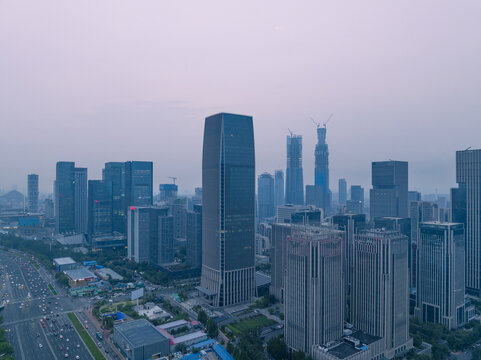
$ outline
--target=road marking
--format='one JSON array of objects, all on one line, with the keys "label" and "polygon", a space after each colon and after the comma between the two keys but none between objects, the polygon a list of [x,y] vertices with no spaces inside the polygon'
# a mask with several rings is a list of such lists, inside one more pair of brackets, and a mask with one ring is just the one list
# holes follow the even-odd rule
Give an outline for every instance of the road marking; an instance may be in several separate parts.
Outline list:
[{"label": "road marking", "polygon": [[51,345],[46,333],[45,332],[45,328],[42,327],[42,332],[44,333],[45,339],[50,350],[55,359],[58,360],[58,359],[53,349],[52,345]]},{"label": "road marking", "polygon": [[23,360],[24,358],[25,360],[25,356],[23,351],[23,347],[20,336],[19,332],[16,325],[15,327],[14,325],[14,330],[16,333],[17,339],[19,344],[20,352]]}]

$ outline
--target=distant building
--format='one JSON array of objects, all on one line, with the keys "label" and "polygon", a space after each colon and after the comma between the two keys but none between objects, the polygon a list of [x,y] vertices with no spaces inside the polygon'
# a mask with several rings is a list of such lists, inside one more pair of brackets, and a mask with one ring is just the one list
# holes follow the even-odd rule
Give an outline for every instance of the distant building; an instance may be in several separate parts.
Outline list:
[{"label": "distant building", "polygon": [[312,206],[285,204],[286,205],[279,206],[277,210],[276,223],[288,223],[308,225],[320,225],[322,220],[323,216],[322,210]]},{"label": "distant building", "polygon": [[160,184],[159,187],[160,194],[159,199],[161,202],[170,203],[176,200],[177,199],[178,187],[176,184]]},{"label": "distant building", "polygon": [[347,200],[346,205],[346,211],[350,213],[361,214],[363,214],[364,213],[363,208],[363,203],[362,201],[352,200]]},{"label": "distant building", "polygon": [[127,211],[125,193],[125,163],[121,162],[110,162],[106,163],[103,172],[103,179],[105,182],[106,192],[111,199],[112,207],[112,231],[119,233],[126,233],[126,217]]},{"label": "distant building", "polygon": [[364,188],[359,185],[352,185],[350,188],[350,200],[354,201],[358,201],[362,202],[362,208],[364,208]]},{"label": "distant building", "polygon": [[481,294],[481,254],[479,250],[479,245],[481,237],[481,149],[475,150],[456,151],[456,181],[458,184],[458,188],[451,191],[451,217],[453,222],[458,222],[464,224],[466,240],[466,285],[467,291],[477,294]]},{"label": "distant building", "polygon": [[314,344],[325,344],[343,337],[344,312],[344,293],[342,247],[343,232],[327,228],[303,227],[295,227],[288,238],[287,251],[287,265],[285,285],[285,340],[288,347],[295,351],[299,350],[310,353]]},{"label": "distant building", "polygon": [[127,208],[131,206],[151,206],[153,203],[153,163],[144,161],[129,161],[125,163],[125,204]]},{"label": "distant building", "polygon": [[173,230],[174,238],[177,239],[186,239],[186,222],[187,200],[185,197],[178,197],[168,205],[170,209],[170,212],[173,217],[173,222],[174,226]]},{"label": "distant building", "polygon": [[314,184],[318,186],[322,186],[323,190],[323,201],[324,203],[322,208],[327,215],[330,211],[331,201],[331,195],[329,179],[329,153],[328,146],[326,140],[326,136],[327,130],[326,126],[323,127],[319,126],[317,128],[317,137],[318,141],[316,145],[315,152],[315,178]]},{"label": "distant building", "polygon": [[276,210],[278,206],[285,204],[284,195],[284,172],[281,170],[275,170],[274,181],[275,203],[275,208]]},{"label": "distant building", "polygon": [[170,355],[170,339],[160,333],[150,322],[145,319],[140,319],[132,321],[114,325],[114,331],[113,340],[124,356],[129,360],[145,360],[152,359],[156,355],[160,356]]},{"label": "distant building", "polygon": [[78,233],[87,234],[88,230],[88,197],[87,168],[75,168],[74,171],[75,180],[74,183],[74,192],[75,214],[75,231]]},{"label": "distant building", "polygon": [[450,330],[458,328],[465,323],[465,257],[464,244],[465,238],[463,224],[454,223],[424,222],[419,224],[420,233],[417,246],[418,257],[417,255],[418,278],[417,295],[415,313],[419,320],[424,322],[441,323]]},{"label": "distant building", "polygon": [[282,302],[284,301],[284,279],[287,266],[287,239],[291,234],[292,228],[290,224],[278,223],[273,223],[271,230],[272,248],[270,253],[271,267],[271,282],[270,293],[276,297],[276,299]]},{"label": "distant building", "polygon": [[382,161],[372,163],[372,182],[373,188],[370,192],[370,218],[392,216],[405,218],[409,216],[408,203],[408,163],[401,161]]},{"label": "distant building", "polygon": [[193,268],[202,268],[202,205],[197,205],[197,204],[193,206],[193,211],[187,211],[186,216],[186,241],[187,239],[186,257],[188,264]]},{"label": "distant building", "polygon": [[316,185],[306,185],[306,202],[305,200],[306,205],[311,205],[316,207],[320,209],[324,209],[324,189],[322,186]]},{"label": "distant building", "polygon": [[380,229],[373,229],[354,235],[353,254],[353,268],[351,302],[351,321],[355,328],[376,336],[383,338],[385,346],[384,357],[390,359],[407,352],[412,348],[412,340],[409,336],[409,306],[408,299],[409,293],[408,270],[408,238],[396,231],[391,231]]},{"label": "distant building", "polygon": [[347,183],[345,179],[343,178],[342,178],[338,180],[338,188],[339,204],[341,205],[345,205],[347,200]]},{"label": "distant building", "polygon": [[39,190],[39,185],[38,180],[39,178],[37,174],[29,174],[28,177],[28,187],[27,208],[29,212],[34,213],[38,212],[39,208],[38,204]]},{"label": "distant building", "polygon": [[258,218],[263,219],[270,218],[275,216],[275,208],[274,177],[268,173],[264,173],[258,176]]},{"label": "distant building", "polygon": [[88,180],[88,232],[89,242],[91,242],[92,238],[98,236],[112,235],[112,199],[104,180]]},{"label": "distant building", "polygon": [[302,136],[293,134],[287,136],[287,159],[286,178],[285,199],[285,203],[302,205],[304,202],[303,167],[302,166]]},{"label": "distant building", "polygon": [[421,193],[417,191],[408,191],[408,204],[409,204],[414,201],[421,201]]},{"label": "distant building", "polygon": [[255,275],[255,149],[252,117],[225,113],[221,113],[205,118],[202,171],[203,204],[202,213],[202,272],[200,289],[204,290],[205,295],[210,296],[215,307],[229,306],[247,301],[256,294]]}]

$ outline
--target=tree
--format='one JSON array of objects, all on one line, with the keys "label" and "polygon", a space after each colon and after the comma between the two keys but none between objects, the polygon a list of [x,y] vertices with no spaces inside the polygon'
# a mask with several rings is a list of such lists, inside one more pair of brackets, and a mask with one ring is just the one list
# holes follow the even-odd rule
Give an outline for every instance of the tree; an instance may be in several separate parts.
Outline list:
[{"label": "tree", "polygon": [[288,359],[288,354],[285,342],[282,340],[280,336],[278,337],[274,337],[269,340],[267,344],[267,350],[270,355],[276,360],[281,360]]},{"label": "tree", "polygon": [[479,347],[478,347],[474,349],[472,353],[472,360],[481,360],[481,348]]},{"label": "tree", "polygon": [[203,311],[202,309],[198,311],[197,317],[198,321],[205,325],[207,324],[208,319],[207,315],[204,310]]},{"label": "tree", "polygon": [[181,351],[179,352],[185,353],[187,349],[187,347],[184,343],[180,343],[176,345],[175,350],[177,351]]},{"label": "tree", "polygon": [[217,323],[211,318],[209,318],[209,320],[207,322],[206,327],[209,337],[213,338],[217,338],[219,332],[218,329]]},{"label": "tree", "polygon": [[306,360],[306,356],[304,352],[300,351],[296,351],[296,352],[292,354],[292,360]]}]

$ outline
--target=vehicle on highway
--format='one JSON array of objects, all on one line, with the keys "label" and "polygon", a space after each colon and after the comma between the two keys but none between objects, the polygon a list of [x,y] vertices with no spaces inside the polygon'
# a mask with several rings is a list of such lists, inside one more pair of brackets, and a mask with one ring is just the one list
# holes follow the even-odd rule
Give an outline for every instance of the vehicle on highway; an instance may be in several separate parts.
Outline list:
[{"label": "vehicle on highway", "polygon": [[43,348],[43,346],[40,342],[39,347],[39,348]]}]

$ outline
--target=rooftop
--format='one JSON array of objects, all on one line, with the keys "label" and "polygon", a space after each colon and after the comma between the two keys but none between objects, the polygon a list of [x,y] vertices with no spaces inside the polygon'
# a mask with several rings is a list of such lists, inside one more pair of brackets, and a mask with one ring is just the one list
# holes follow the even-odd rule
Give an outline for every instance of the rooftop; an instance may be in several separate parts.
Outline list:
[{"label": "rooftop", "polygon": [[173,343],[176,344],[177,344],[202,338],[203,337],[207,337],[207,335],[205,332],[201,331],[197,331],[192,333],[177,337],[172,339]]},{"label": "rooftop", "polygon": [[368,334],[360,330],[354,332],[350,335],[349,336],[357,339],[363,344],[369,345],[381,339],[382,338],[372,335]]},{"label": "rooftop", "polygon": [[213,347],[213,349],[217,356],[222,360],[235,360],[227,351],[223,346],[218,344]]},{"label": "rooftop", "polygon": [[271,282],[271,277],[265,274],[260,272],[256,272],[255,275],[256,283],[257,287],[262,286],[269,285]]},{"label": "rooftop", "polygon": [[353,346],[352,345],[345,342],[341,342],[336,346],[328,350],[328,353],[340,359],[344,359],[350,356],[359,352],[360,350],[357,349]]},{"label": "rooftop", "polygon": [[80,268],[78,269],[70,270],[66,270],[65,273],[72,281],[78,281],[88,279],[96,278],[95,274],[94,274],[90,271],[84,268]]},{"label": "rooftop", "polygon": [[157,342],[162,341],[167,338],[157,331],[153,325],[145,319],[140,319],[133,321],[127,322],[120,324],[114,326],[114,332],[117,331],[121,333],[126,340],[130,343],[132,347],[137,347],[150,344]]},{"label": "rooftop", "polygon": [[104,277],[108,277],[109,274],[112,279],[113,280],[123,280],[123,277],[111,269],[109,268],[100,268],[102,269],[98,269],[97,272],[100,275]]},{"label": "rooftop", "polygon": [[158,329],[162,329],[167,330],[176,327],[186,325],[190,324],[189,323],[188,321],[182,319],[180,320],[179,320],[163,324],[157,326]]},{"label": "rooftop", "polygon": [[58,264],[56,265],[61,265],[76,264],[76,262],[70,257],[65,257],[61,258],[57,258],[53,259],[54,263]]}]

